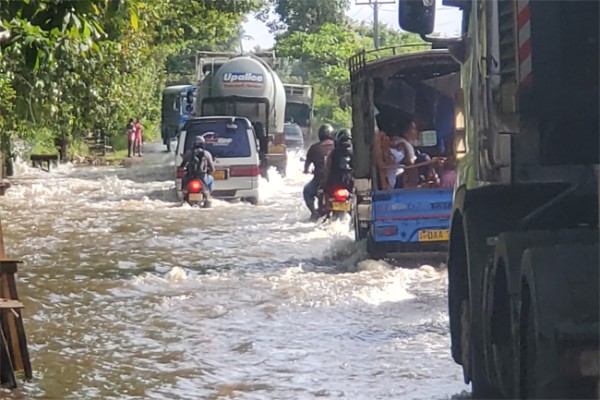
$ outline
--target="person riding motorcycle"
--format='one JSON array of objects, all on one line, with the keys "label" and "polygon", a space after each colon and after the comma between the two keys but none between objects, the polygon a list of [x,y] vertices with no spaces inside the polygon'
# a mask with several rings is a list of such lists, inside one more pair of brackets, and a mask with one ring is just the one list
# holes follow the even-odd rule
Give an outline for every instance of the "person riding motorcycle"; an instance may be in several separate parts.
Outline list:
[{"label": "person riding motorcycle", "polygon": [[339,130],[335,136],[335,147],[327,159],[327,171],[325,180],[323,187],[326,193],[331,193],[335,187],[344,188],[352,192],[354,185],[352,174],[352,162],[353,152],[351,131],[345,128]]},{"label": "person riding motorcycle", "polygon": [[205,139],[201,136],[195,136],[192,148],[188,149],[183,156],[183,160],[180,166],[181,168],[185,168],[186,174],[182,181],[182,186],[187,187],[188,182],[193,179],[200,179],[208,189],[210,194],[213,191],[214,179],[211,174],[215,171],[213,159],[211,153],[205,149]]},{"label": "person riding motorcycle", "polygon": [[318,134],[319,142],[312,145],[307,152],[304,169],[305,174],[309,173],[310,164],[313,164],[313,179],[305,185],[303,191],[303,196],[307,207],[311,213],[311,220],[315,221],[319,217],[315,205],[315,201],[317,197],[319,188],[325,177],[325,160],[334,148],[333,134],[334,130],[332,126],[328,124],[324,124],[319,129]]}]

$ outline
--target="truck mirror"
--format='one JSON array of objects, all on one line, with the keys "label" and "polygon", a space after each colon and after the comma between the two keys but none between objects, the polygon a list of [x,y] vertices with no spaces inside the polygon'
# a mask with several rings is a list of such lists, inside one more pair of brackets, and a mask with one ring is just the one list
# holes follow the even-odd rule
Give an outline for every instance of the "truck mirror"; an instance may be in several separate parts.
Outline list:
[{"label": "truck mirror", "polygon": [[186,95],[186,99],[187,103],[191,105],[192,104],[194,100],[193,95],[193,91],[189,90]]},{"label": "truck mirror", "polygon": [[398,11],[399,24],[402,29],[406,31],[423,35],[427,35],[432,33],[434,29],[435,15],[435,0],[399,0]]}]

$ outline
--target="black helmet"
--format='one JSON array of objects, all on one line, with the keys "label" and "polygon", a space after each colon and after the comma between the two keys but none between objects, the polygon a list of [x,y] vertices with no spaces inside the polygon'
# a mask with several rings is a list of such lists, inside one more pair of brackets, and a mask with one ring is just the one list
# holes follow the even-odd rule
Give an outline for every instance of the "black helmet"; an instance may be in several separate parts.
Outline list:
[{"label": "black helmet", "polygon": [[204,137],[200,136],[195,136],[193,144],[194,148],[200,148],[204,149],[205,145],[205,141]]},{"label": "black helmet", "polygon": [[335,136],[335,141],[336,145],[338,145],[344,142],[347,142],[352,140],[351,130],[344,128],[338,131]]},{"label": "black helmet", "polygon": [[323,124],[319,129],[318,133],[318,137],[320,141],[322,141],[328,139],[333,139],[334,128],[329,124]]}]

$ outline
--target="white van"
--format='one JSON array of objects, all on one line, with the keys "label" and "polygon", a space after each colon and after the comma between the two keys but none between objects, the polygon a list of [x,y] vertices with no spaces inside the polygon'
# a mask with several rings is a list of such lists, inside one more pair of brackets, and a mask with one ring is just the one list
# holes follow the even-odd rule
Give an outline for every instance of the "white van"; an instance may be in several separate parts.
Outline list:
[{"label": "white van", "polygon": [[198,117],[187,120],[179,134],[176,153],[176,187],[178,199],[182,198],[181,178],[185,172],[179,168],[183,159],[183,155],[192,145],[196,136],[203,136],[206,142],[206,148],[212,155],[215,161],[213,197],[224,199],[242,199],[256,205],[259,195],[258,189],[260,170],[259,165],[258,146],[255,133],[249,120],[241,117]]}]

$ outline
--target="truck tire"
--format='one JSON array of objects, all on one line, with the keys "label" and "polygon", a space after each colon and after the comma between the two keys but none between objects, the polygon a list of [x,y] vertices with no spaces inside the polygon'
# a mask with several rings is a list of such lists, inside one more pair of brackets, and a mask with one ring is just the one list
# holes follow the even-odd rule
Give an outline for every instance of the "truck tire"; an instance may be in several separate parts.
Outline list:
[{"label": "truck tire", "polygon": [[521,398],[534,399],[562,399],[597,398],[597,377],[585,377],[576,373],[576,363],[567,361],[567,350],[583,348],[597,349],[599,337],[597,328],[599,320],[598,278],[598,245],[573,244],[532,248],[525,250],[522,259],[522,280],[520,320],[520,390]]},{"label": "truck tire", "polygon": [[466,323],[461,323],[461,337],[468,337],[468,348],[461,346],[463,356],[462,361],[464,377],[468,377],[472,385],[472,399],[501,399],[501,393],[490,381],[485,355],[485,347],[483,329],[484,311],[482,307],[484,293],[483,286],[483,275],[492,253],[486,242],[486,238],[496,233],[496,221],[488,216],[489,211],[476,208],[471,210],[465,210],[463,223],[467,261],[469,268],[469,278],[472,283],[477,282],[479,287],[469,284],[469,288],[465,293],[468,297],[459,301],[469,301],[469,314]]},{"label": "truck tire", "polygon": [[367,238],[367,233],[368,235],[369,228],[365,228],[360,226],[360,223],[358,219],[358,215],[356,203],[353,207],[352,216],[352,218],[355,236],[355,241],[358,242],[363,240]]},{"label": "truck tire", "polygon": [[385,252],[382,245],[376,242],[370,229],[366,235],[367,247],[367,252],[370,258],[374,260],[379,260],[385,258]]}]

